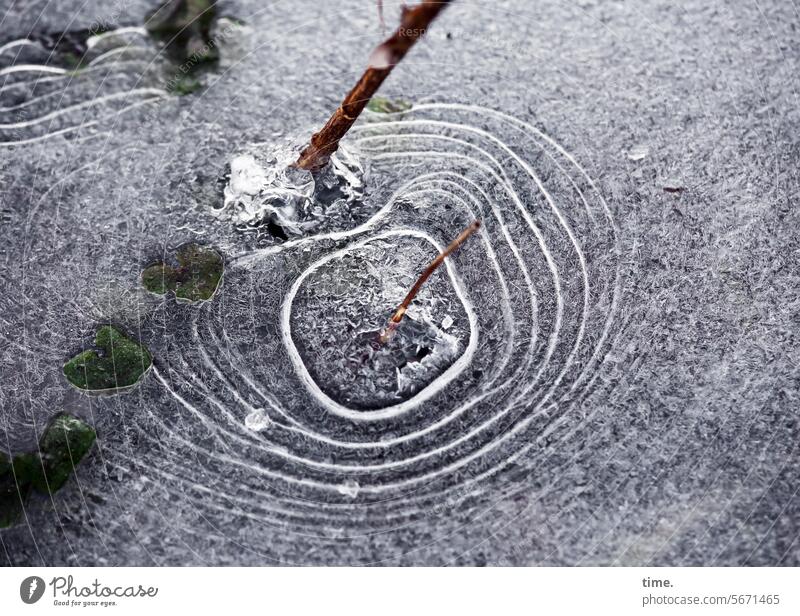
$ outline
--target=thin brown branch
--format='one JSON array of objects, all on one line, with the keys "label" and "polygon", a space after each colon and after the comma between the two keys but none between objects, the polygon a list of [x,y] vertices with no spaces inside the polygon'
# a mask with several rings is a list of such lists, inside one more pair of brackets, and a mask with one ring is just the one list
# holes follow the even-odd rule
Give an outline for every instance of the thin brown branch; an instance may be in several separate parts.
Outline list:
[{"label": "thin brown branch", "polygon": [[400,25],[391,36],[374,50],[370,58],[370,64],[359,80],[321,130],[313,135],[309,144],[302,152],[295,166],[314,172],[322,169],[328,162],[330,157],[338,148],[339,142],[351,127],[377,90],[393,69],[404,57],[418,39],[424,35],[430,24],[451,0],[424,0],[415,7],[403,7]]},{"label": "thin brown branch", "polygon": [[439,266],[444,262],[445,258],[456,250],[476,231],[480,228],[481,224],[480,220],[476,219],[453,240],[426,268],[412,287],[389,321],[387,326],[382,332],[380,338],[381,345],[386,343],[397,328],[405,315],[409,306],[418,293],[422,286]]}]

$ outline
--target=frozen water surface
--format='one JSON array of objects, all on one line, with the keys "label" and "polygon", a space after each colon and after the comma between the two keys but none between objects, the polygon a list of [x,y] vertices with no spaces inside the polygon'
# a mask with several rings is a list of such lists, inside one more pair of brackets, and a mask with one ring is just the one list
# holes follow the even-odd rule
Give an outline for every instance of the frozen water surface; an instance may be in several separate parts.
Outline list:
[{"label": "frozen water surface", "polygon": [[[246,23],[220,47],[220,66],[202,76],[199,90],[177,97],[175,68],[140,30],[152,2],[100,3],[4,4],[0,48],[0,275],[1,450],[30,450],[50,416],[67,410],[96,427],[98,443],[54,499],[31,498],[19,526],[0,532],[0,557],[13,564],[798,564],[797,280],[798,40],[792,6],[780,2],[659,4],[565,3],[454,3],[386,83],[381,94],[414,103],[400,114],[366,113],[351,131],[331,175],[313,179],[284,165],[341,100],[382,34],[374,3],[225,2],[221,12]],[[118,396],[86,397],[61,377],[62,362],[88,346],[99,324],[112,323],[150,350],[154,366],[133,391]],[[213,300],[189,305],[141,288],[140,272],[190,242],[212,246],[225,260],[224,276]],[[392,340],[375,349],[374,336],[430,259],[477,216],[484,224],[430,279]],[[77,67],[44,34],[109,23],[124,28],[86,48],[88,64]]]}]

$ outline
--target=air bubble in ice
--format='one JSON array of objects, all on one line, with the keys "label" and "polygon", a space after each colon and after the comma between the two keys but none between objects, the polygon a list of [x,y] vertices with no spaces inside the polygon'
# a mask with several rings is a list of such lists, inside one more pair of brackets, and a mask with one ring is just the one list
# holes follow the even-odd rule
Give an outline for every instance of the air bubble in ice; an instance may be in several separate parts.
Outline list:
[{"label": "air bubble in ice", "polygon": [[263,409],[255,409],[245,417],[245,425],[248,429],[256,432],[266,430],[272,423],[268,416]]},{"label": "air bubble in ice", "polygon": [[342,495],[351,498],[356,498],[359,493],[361,488],[359,483],[354,480],[350,479],[337,486],[337,491]]},{"label": "air bubble in ice", "polygon": [[631,147],[627,153],[628,158],[633,161],[640,161],[644,159],[649,153],[649,147],[645,145],[639,144]]}]

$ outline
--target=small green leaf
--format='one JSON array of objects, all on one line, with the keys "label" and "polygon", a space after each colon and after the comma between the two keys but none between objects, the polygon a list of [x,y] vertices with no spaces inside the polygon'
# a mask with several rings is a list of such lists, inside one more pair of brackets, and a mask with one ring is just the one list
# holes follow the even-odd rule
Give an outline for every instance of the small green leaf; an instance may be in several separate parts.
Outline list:
[{"label": "small green leaf", "polygon": [[135,385],[150,366],[152,362],[149,352],[141,345],[133,341],[112,326],[108,325],[98,329],[95,342],[102,354],[98,354],[95,350],[87,350],[80,353],[65,364],[63,370],[68,381],[78,388],[91,391],[114,391]]},{"label": "small green leaf", "polygon": [[195,244],[188,244],[183,246],[176,251],[176,257],[179,267],[175,268],[164,263],[157,263],[146,268],[142,273],[142,283],[147,290],[153,293],[163,295],[169,290],[173,291],[178,299],[195,302],[209,300],[216,291],[223,273],[223,261],[220,255],[213,249]]}]

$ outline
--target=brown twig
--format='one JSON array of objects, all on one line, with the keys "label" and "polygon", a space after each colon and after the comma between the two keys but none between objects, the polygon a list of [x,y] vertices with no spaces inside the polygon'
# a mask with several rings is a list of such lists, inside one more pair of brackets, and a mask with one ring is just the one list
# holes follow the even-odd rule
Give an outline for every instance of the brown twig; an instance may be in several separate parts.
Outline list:
[{"label": "brown twig", "polygon": [[403,7],[400,26],[391,36],[374,50],[370,58],[370,64],[359,80],[321,130],[313,135],[309,144],[302,152],[296,163],[297,167],[314,172],[323,168],[328,162],[330,157],[338,148],[339,142],[348,131],[383,82],[420,37],[424,35],[430,24],[451,0],[425,0],[413,7]]},{"label": "brown twig", "polygon": [[481,224],[480,220],[476,219],[429,264],[412,287],[389,321],[387,326],[382,332],[380,336],[380,343],[385,344],[389,339],[397,328],[405,315],[410,304],[416,296],[422,286],[438,267],[444,262],[445,258],[457,249],[476,231],[480,228]]}]

